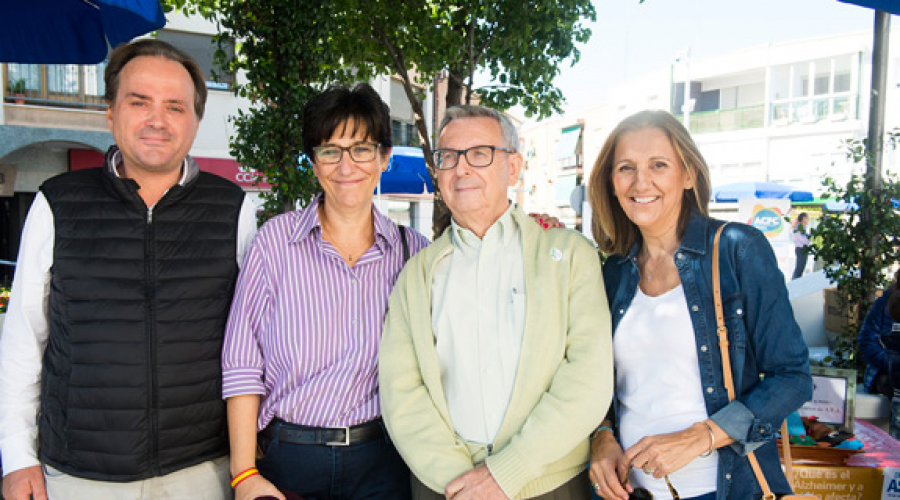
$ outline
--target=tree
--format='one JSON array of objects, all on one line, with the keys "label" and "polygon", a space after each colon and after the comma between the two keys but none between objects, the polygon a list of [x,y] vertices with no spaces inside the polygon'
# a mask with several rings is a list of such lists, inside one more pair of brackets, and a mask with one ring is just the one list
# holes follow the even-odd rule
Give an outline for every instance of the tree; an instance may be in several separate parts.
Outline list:
[{"label": "tree", "polygon": [[[848,208],[844,213],[824,215],[812,232],[811,253],[827,264],[823,271],[831,281],[837,284],[838,296],[845,310],[855,310],[855,315],[838,338],[837,347],[829,360],[833,366],[858,369],[862,367],[858,353],[857,334],[876,296],[876,291],[886,286],[892,280],[889,271],[900,259],[897,252],[900,244],[900,213],[895,205],[900,199],[900,182],[894,174],[885,174],[881,189],[870,189],[869,168],[863,175],[854,174],[845,185],[840,185],[828,175],[824,181],[826,196],[848,204]],[[873,161],[864,140],[849,140],[844,142],[847,158],[857,164]],[[896,129],[888,135],[888,144],[896,146],[900,131]]]},{"label": "tree", "polygon": [[[564,98],[553,82],[563,61],[577,62],[580,54],[575,44],[586,42],[592,32],[581,23],[596,18],[590,0],[483,1],[473,0],[433,0],[417,2],[398,0],[334,0],[325,4],[299,0],[164,0],[168,7],[217,19],[221,27],[220,42],[238,44],[238,57],[228,64],[228,71],[247,70],[248,83],[234,89],[238,95],[252,99],[255,108],[234,118],[237,134],[232,143],[232,153],[241,164],[256,167],[274,185],[277,205],[303,199],[314,180],[308,170],[292,171],[299,148],[299,113],[310,92],[331,82],[348,80],[349,75],[363,81],[374,75],[398,75],[416,118],[417,128],[431,177],[436,181],[432,153],[432,139],[425,120],[423,90],[432,89],[436,75],[446,75],[448,86],[445,107],[470,102],[476,91],[482,103],[502,110],[519,103],[528,116],[545,117],[561,109]],[[496,83],[476,89],[475,74],[485,71]],[[437,191],[434,210],[436,222],[447,214]]]},{"label": "tree", "polygon": [[[257,183],[263,179],[272,185],[271,192],[262,194],[265,201],[263,219],[292,208],[298,203],[307,205],[319,188],[307,158],[302,155],[302,110],[308,98],[330,83],[349,79],[350,73],[342,63],[340,54],[330,49],[328,43],[330,36],[342,29],[329,4],[316,1],[222,0],[167,0],[169,9],[177,9],[187,14],[199,14],[219,24],[219,34],[214,38],[219,45],[216,60],[222,70],[233,74],[242,73],[246,80],[237,80],[234,87],[235,94],[252,102],[250,109],[230,118],[235,128],[235,135],[230,138],[230,152],[237,162],[258,171]],[[235,47],[235,57],[229,59],[226,47]]]},{"label": "tree", "polygon": [[[420,88],[434,88],[435,75],[446,75],[448,86],[445,101],[446,107],[470,102],[475,91],[483,104],[503,110],[517,104],[523,107],[527,116],[545,117],[560,111],[564,98],[553,82],[563,61],[571,59],[573,65],[581,55],[575,43],[585,43],[592,33],[581,22],[595,19],[595,12],[590,0],[542,0],[527,2],[508,0],[485,2],[477,0],[438,0],[418,3],[399,0],[357,0],[348,2],[342,15],[349,37],[335,37],[333,47],[343,54],[347,63],[377,74],[395,74],[399,76],[416,118],[416,123],[429,171],[437,187],[432,152],[433,143],[425,119]],[[445,205],[436,189],[435,210],[435,235],[440,233],[448,220]],[[474,78],[479,71],[486,71],[496,83],[480,88],[475,87]]]}]

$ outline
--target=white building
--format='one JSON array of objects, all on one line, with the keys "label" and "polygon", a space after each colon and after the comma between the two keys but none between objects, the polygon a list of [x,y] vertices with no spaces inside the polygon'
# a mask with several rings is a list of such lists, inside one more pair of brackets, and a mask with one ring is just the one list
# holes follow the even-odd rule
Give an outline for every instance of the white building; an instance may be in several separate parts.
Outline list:
[{"label": "white building", "polygon": [[[526,209],[556,214],[565,221],[575,221],[568,197],[576,180],[585,183],[606,137],[620,120],[643,109],[666,109],[682,118],[685,82],[688,77],[693,110],[689,115],[689,127],[709,165],[713,186],[742,181],[766,181],[784,183],[819,194],[823,176],[829,174],[840,181],[848,179],[852,169],[841,148],[842,140],[864,138],[868,127],[869,93],[871,76],[872,32],[862,32],[771,44],[737,51],[719,57],[678,61],[611,89],[604,104],[522,127],[527,167],[523,177]],[[888,72],[885,130],[900,125],[897,88],[900,83],[900,28],[893,31]],[[894,165],[900,156],[886,148],[884,166]]]}]

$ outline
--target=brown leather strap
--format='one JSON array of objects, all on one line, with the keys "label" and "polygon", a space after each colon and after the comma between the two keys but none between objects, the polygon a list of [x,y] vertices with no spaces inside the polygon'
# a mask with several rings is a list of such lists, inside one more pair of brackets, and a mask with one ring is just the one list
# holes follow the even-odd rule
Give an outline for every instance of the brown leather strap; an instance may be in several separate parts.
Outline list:
[{"label": "brown leather strap", "polygon": [[794,481],[791,450],[790,447],[789,430],[788,432],[787,420],[782,422],[781,429],[781,433],[783,456],[783,462],[785,473],[789,483],[793,489]]},{"label": "brown leather strap", "polygon": [[712,277],[714,296],[714,300],[719,346],[722,360],[724,377],[724,383],[727,390],[730,401],[735,399],[735,390],[731,373],[730,358],[728,348],[729,344],[728,340],[727,331],[724,320],[724,316],[720,282],[719,261],[719,243],[721,235],[727,223],[719,227],[715,235],[712,259]]},{"label": "brown leather strap", "polygon": [[[712,276],[717,329],[722,362],[724,384],[727,390],[730,402],[736,399],[728,348],[727,329],[725,325],[720,282],[719,261],[719,243],[721,235],[728,222],[718,228],[715,236],[712,257]],[[754,452],[748,452],[747,457],[763,492],[763,500],[772,500],[776,498],[769,487],[756,458]],[[787,435],[785,422],[782,426],[783,445],[782,447],[785,451],[785,461],[789,483],[793,484],[793,479],[789,456],[789,443],[785,440]]]}]

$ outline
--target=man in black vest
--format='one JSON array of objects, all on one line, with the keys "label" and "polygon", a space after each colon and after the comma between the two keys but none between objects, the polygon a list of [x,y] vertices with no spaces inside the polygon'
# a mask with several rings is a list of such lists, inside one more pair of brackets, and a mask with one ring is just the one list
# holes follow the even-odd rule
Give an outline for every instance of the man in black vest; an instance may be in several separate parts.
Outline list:
[{"label": "man in black vest", "polygon": [[0,341],[0,446],[4,475],[2,492],[5,499],[130,499],[161,498],[230,499],[225,406],[221,398],[220,353],[226,319],[241,256],[255,233],[254,208],[238,186],[200,170],[188,155],[205,108],[206,88],[201,70],[188,56],[160,40],[141,40],[115,49],[105,71],[108,125],[115,141],[102,167],[63,174],[44,182],[26,219],[8,314]]}]

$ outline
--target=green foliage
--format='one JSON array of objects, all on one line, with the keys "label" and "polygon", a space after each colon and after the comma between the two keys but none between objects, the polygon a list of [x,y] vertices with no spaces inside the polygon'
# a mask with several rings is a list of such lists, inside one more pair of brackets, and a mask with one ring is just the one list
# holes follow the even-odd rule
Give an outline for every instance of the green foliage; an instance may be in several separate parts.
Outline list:
[{"label": "green foliage", "polygon": [[[332,48],[343,55],[346,63],[354,66],[363,73],[399,75],[415,116],[431,178],[436,181],[432,157],[433,137],[429,136],[422,104],[423,96],[419,88],[432,89],[436,75],[447,80],[446,107],[469,102],[476,91],[482,104],[503,110],[518,104],[523,107],[527,116],[546,117],[561,110],[564,99],[561,92],[552,83],[564,61],[577,62],[580,54],[575,44],[587,42],[591,32],[582,22],[595,19],[596,14],[590,0],[537,0],[529,2],[502,0],[487,2],[480,0],[432,0],[424,2],[409,2],[402,0],[347,0],[343,9],[333,6],[349,36],[332,36]],[[446,209],[436,191],[435,208],[435,235],[440,232],[446,221]],[[476,89],[473,78],[478,71],[487,72],[497,84]]]},{"label": "green foliage", "polygon": [[[854,174],[844,186],[829,176],[823,182],[827,197],[852,204],[844,213],[825,213],[812,233],[811,252],[828,265],[823,269],[827,277],[836,283],[842,306],[856,306],[856,315],[837,339],[837,347],[828,362],[837,367],[858,368],[861,361],[858,354],[857,336],[859,328],[875,297],[876,290],[887,286],[891,281],[890,270],[898,261],[897,251],[900,233],[900,213],[894,208],[893,200],[900,200],[900,183],[894,173],[886,173],[880,188],[872,188],[873,182],[868,169],[864,175]],[[849,160],[864,165],[871,160],[864,140],[847,140],[843,145]],[[896,130],[889,134],[887,144],[894,145],[900,132]]]},{"label": "green foliage", "polygon": [[[583,23],[597,17],[590,0],[535,1],[429,0],[414,3],[403,0],[334,0],[326,3],[303,0],[162,0],[167,11],[175,10],[219,20],[219,44],[234,44],[238,55],[234,62],[218,58],[230,71],[245,70],[248,82],[236,85],[235,92],[255,103],[252,110],[234,120],[236,136],[232,138],[232,153],[241,164],[254,167],[274,182],[273,206],[306,199],[309,176],[285,172],[294,167],[300,147],[298,123],[303,104],[313,91],[335,81],[365,81],[374,75],[398,75],[414,114],[422,146],[433,179],[432,140],[424,113],[424,91],[433,88],[436,75],[447,78],[449,87],[444,106],[468,103],[476,90],[483,104],[503,109],[520,104],[528,116],[545,117],[560,111],[564,98],[553,82],[563,61],[577,62],[580,54],[575,44],[586,42],[592,33]],[[474,74],[485,70],[497,84],[475,89]],[[443,212],[437,192],[435,218]],[[299,180],[299,187],[281,186]]]},{"label": "green foliage", "polygon": [[14,79],[9,82],[8,89],[9,93],[13,95],[20,95],[25,93],[26,89],[26,81],[21,78],[17,79]]},{"label": "green foliage", "polygon": [[[257,183],[264,180],[272,185],[272,191],[261,193],[264,200],[263,219],[294,208],[296,204],[307,205],[319,189],[307,158],[302,156],[302,111],[307,100],[327,85],[350,79],[340,54],[331,49],[329,42],[332,35],[343,31],[340,20],[334,16],[331,4],[307,0],[278,1],[268,0],[163,0],[167,10],[178,10],[188,15],[199,13],[218,24],[216,61],[222,71],[237,75],[233,89],[237,97],[250,101],[250,108],[230,117],[235,133],[230,139],[230,152],[237,162],[258,172]],[[227,48],[234,48],[234,57],[229,59]]]}]

